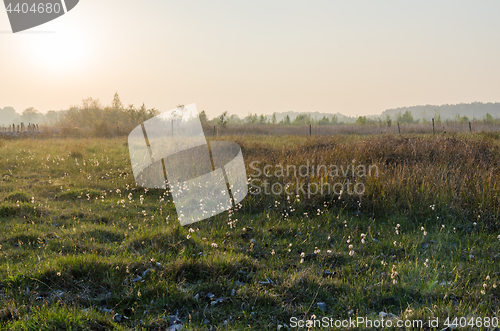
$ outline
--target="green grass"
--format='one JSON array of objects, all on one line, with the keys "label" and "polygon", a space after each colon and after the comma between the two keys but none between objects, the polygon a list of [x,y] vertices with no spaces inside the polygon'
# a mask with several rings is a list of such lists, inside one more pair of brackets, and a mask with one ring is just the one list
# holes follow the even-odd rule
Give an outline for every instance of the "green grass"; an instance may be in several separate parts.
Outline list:
[{"label": "green grass", "polygon": [[[0,142],[0,330],[165,330],[170,324],[171,315],[177,315],[187,329],[276,330],[278,325],[291,325],[290,317],[308,319],[326,316],[336,319],[364,316],[376,318],[381,311],[407,319],[439,317],[441,324],[448,317],[500,317],[500,275],[499,183],[500,147],[497,136],[479,134],[470,136],[414,136],[401,138],[388,136],[284,137],[241,136],[223,138],[241,144],[247,167],[255,159],[265,164],[304,164],[307,160],[316,164],[377,164],[380,175],[362,179],[367,188],[364,197],[344,195],[285,196],[249,195],[239,208],[184,228],[179,225],[170,194],[161,190],[146,190],[135,186],[125,139],[51,140],[17,140]],[[113,319],[115,312],[129,318],[118,322]],[[317,307],[317,302],[327,303],[325,313]],[[305,178],[300,181],[314,182],[317,178]],[[275,179],[285,184],[290,178]]]}]

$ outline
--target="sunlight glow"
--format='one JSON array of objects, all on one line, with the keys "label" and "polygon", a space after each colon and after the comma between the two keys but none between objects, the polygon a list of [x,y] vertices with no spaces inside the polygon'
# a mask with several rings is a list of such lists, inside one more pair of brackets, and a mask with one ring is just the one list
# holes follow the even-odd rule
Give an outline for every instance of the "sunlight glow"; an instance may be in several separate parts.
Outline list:
[{"label": "sunlight glow", "polygon": [[84,67],[86,63],[87,44],[85,40],[75,32],[67,33],[59,33],[47,33],[34,36],[27,45],[27,54],[30,62],[36,66],[49,72],[64,72],[77,70]]}]

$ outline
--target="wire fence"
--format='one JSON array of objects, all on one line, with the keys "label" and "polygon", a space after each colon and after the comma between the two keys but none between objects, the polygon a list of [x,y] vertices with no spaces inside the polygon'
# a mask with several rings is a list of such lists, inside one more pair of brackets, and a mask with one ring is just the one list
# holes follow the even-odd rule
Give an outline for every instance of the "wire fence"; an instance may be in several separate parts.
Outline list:
[{"label": "wire fence", "polygon": [[272,136],[295,135],[349,135],[353,134],[362,135],[391,134],[444,134],[449,133],[500,132],[500,124],[468,123],[445,122],[441,123],[431,123],[407,124],[395,123],[390,126],[386,125],[361,125],[349,124],[327,125],[307,125],[295,126],[264,124],[242,124],[221,126],[205,127],[205,135],[210,136],[239,135],[267,135]]}]

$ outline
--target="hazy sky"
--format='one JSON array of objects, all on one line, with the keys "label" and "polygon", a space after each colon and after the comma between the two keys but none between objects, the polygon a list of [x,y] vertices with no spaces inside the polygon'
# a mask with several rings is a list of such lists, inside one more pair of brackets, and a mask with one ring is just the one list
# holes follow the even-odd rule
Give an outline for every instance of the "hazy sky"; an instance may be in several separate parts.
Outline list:
[{"label": "hazy sky", "polygon": [[0,107],[11,106],[20,112],[31,105],[41,111],[65,109],[87,97],[98,98],[105,105],[110,104],[115,92],[119,93],[124,103],[169,110],[180,104],[195,103],[212,117],[226,110],[244,117],[250,112],[265,113],[292,111],[340,112],[350,116],[377,114],[388,108],[416,105],[500,101],[500,1],[331,1],[272,1],[251,1],[81,0],[78,6],[60,18],[24,33],[12,34],[5,9],[0,8]]}]

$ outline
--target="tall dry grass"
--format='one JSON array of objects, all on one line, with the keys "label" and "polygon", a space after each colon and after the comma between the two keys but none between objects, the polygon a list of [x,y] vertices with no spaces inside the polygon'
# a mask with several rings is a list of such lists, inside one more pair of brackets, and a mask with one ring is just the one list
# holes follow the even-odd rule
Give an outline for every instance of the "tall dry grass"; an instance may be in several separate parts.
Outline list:
[{"label": "tall dry grass", "polygon": [[[376,218],[382,218],[395,213],[401,213],[421,223],[438,221],[437,216],[467,221],[482,219],[487,221],[493,227],[497,228],[500,211],[499,189],[500,185],[500,147],[498,134],[483,133],[474,135],[462,134],[443,136],[415,136],[406,138],[392,135],[372,136],[367,137],[359,136],[307,137],[290,136],[282,137],[235,136],[219,138],[236,141],[241,146],[247,167],[247,173],[250,177],[258,173],[249,166],[255,161],[260,162],[258,167],[262,170],[265,165],[273,165],[268,171],[271,176],[267,177],[263,174],[258,178],[262,181],[267,179],[271,183],[290,184],[293,192],[298,177],[299,184],[320,183],[322,179],[331,183],[351,181],[364,183],[365,193],[361,196],[345,194],[340,195],[326,193],[299,197],[304,200],[304,211],[313,212],[320,206],[329,203],[336,208],[345,209]],[[346,176],[327,178],[324,174],[304,177],[291,175],[278,178],[272,175],[279,165],[286,167],[292,164],[297,168],[308,163],[312,165],[363,166],[377,166],[378,176],[359,177],[350,173]],[[275,195],[267,195],[263,193],[249,197],[244,207],[258,212],[278,202],[286,204],[287,194]]]}]

